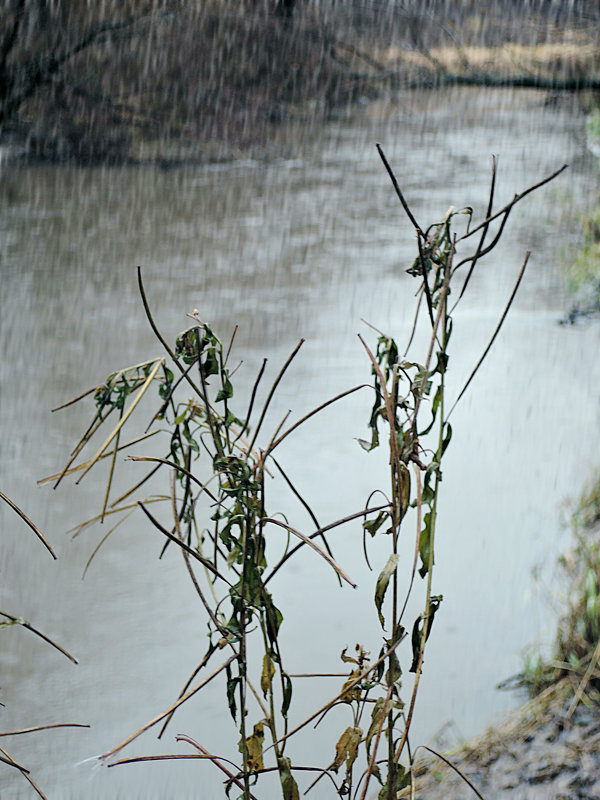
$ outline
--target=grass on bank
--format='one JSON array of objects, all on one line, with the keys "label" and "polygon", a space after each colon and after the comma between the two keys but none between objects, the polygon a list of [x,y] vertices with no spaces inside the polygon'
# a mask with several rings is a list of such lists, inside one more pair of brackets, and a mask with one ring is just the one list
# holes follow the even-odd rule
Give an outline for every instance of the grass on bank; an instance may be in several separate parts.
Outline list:
[{"label": "grass on bank", "polygon": [[[568,288],[575,300],[564,321],[572,324],[583,318],[594,316],[600,314],[600,195],[581,221],[584,242],[569,265],[567,271]],[[589,117],[586,131],[589,149],[600,159],[600,106]]]}]

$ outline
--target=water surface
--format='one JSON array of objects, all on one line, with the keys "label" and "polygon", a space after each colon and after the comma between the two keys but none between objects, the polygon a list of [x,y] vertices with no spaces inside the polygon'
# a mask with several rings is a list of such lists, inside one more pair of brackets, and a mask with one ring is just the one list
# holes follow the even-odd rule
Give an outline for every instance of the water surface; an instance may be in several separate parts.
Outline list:
[{"label": "water surface", "polygon": [[[500,338],[453,418],[454,438],[448,454],[440,510],[434,592],[445,595],[427,655],[413,744],[428,740],[450,720],[457,736],[471,736],[519,700],[493,687],[521,667],[521,650],[531,641],[551,639],[556,617],[530,577],[535,566],[550,584],[554,560],[569,541],[559,522],[564,499],[577,494],[598,457],[598,326],[564,328],[556,323],[566,306],[563,266],[580,240],[577,219],[598,190],[595,158],[585,150],[584,119],[567,100],[549,106],[541,93],[453,91],[407,94],[318,128],[282,130],[282,159],[164,171],[149,167],[112,169],[3,165],[0,185],[2,270],[1,486],[44,529],[60,557],[55,564],[8,508],[2,508],[1,610],[25,617],[72,652],[80,662],[76,667],[22,629],[4,630],[0,652],[3,731],[58,720],[90,723],[91,730],[54,731],[6,740],[6,747],[52,798],[222,798],[220,778],[209,764],[174,762],[110,769],[79,762],[107,749],[171,703],[203,654],[206,621],[176,553],[157,561],[162,541],[136,516],[114,533],[81,582],[82,569],[105,530],[92,528],[73,541],[65,532],[97,511],[103,484],[90,475],[78,487],[38,488],[35,481],[59,468],[86,422],[84,408],[50,415],[49,409],[104,379],[111,370],[161,353],[136,293],[135,267],[139,264],[161,329],[170,340],[187,325],[185,313],[196,307],[224,339],[238,323],[237,355],[245,361],[238,378],[247,387],[266,354],[271,380],[301,336],[307,341],[282,386],[271,421],[291,408],[294,419],[330,395],[369,378],[369,367],[355,333],[367,331],[361,317],[405,342],[412,319],[415,286],[405,271],[414,258],[415,240],[374,149],[381,142],[421,226],[439,220],[450,205],[485,211],[492,153],[499,155],[498,206],[564,163],[571,166],[557,181],[524,201],[508,224],[503,244],[474,280],[471,293],[456,311],[449,393],[456,395],[492,334],[527,249],[533,251],[526,278]],[[340,590],[331,572],[308,553],[273,585],[283,611],[290,672],[340,670],[339,651],[360,641],[375,654],[381,637],[372,600],[375,577],[363,564],[360,524],[335,532],[336,555],[360,587]],[[354,438],[366,435],[371,396],[359,393],[309,424],[280,451],[282,461],[325,522],[359,509],[372,488],[386,481],[384,454],[363,454]],[[131,754],[176,752],[175,733],[187,733],[215,752],[236,753],[221,684],[184,706],[162,743],[148,735],[130,748]],[[297,687],[295,720],[338,689],[333,684]],[[298,742],[297,759],[328,764],[333,755],[311,730]],[[0,794],[8,799],[33,796],[26,783],[7,769],[0,772]],[[292,510],[291,498],[274,482],[272,507]],[[331,716],[332,736],[349,724],[343,709]],[[385,561],[385,548],[371,549],[375,575]],[[425,588],[418,585],[412,613],[420,612]]]}]

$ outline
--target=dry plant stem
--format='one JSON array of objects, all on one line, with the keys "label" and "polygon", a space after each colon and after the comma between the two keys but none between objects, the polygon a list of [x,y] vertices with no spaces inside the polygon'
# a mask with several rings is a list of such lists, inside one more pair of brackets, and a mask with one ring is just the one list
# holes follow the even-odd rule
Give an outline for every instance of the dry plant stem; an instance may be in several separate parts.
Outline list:
[{"label": "dry plant stem", "polygon": [[65,475],[71,473],[71,466],[79,454],[87,444],[95,433],[101,426],[112,412],[115,407],[111,407],[103,418],[100,410],[72,452],[66,464],[61,473],[57,476],[55,485],[53,487],[54,491],[58,487]]},{"label": "dry plant stem", "polygon": [[[326,711],[341,699],[341,698],[375,669],[386,659],[387,659],[400,643],[399,639],[364,671],[353,680],[347,682],[341,692],[336,695],[305,720],[278,740],[278,744],[288,739],[315,719]],[[271,745],[268,749],[274,745]]]},{"label": "dry plant stem", "polygon": [[17,505],[6,495],[0,491],[0,498],[4,500],[21,518],[31,529],[46,548],[54,559],[56,560],[57,557],[46,539],[37,527]]},{"label": "dry plant stem", "polygon": [[388,162],[382,149],[379,143],[377,143],[376,147],[387,172],[390,178],[395,190],[404,210],[416,231],[419,236],[424,236],[421,228],[414,217],[400,189],[398,182],[392,169]]},{"label": "dry plant stem", "polygon": [[162,404],[153,416],[145,429],[145,433],[147,434],[150,428],[159,416],[161,416],[167,409],[172,398],[182,381],[188,377],[191,369],[193,368],[194,364],[192,363],[185,369],[180,377],[173,384],[170,391],[164,399]]},{"label": "dry plant stem", "polygon": [[[68,532],[73,534],[72,538],[76,538],[87,527],[100,520],[101,516],[102,515],[98,514],[93,517],[81,523],[70,529]],[[106,512],[106,516],[117,514],[128,510],[137,508],[137,503],[131,503],[131,504],[112,509]],[[168,498],[164,496],[156,496],[147,498],[144,502],[147,504],[166,501]]]},{"label": "dry plant stem", "polygon": [[[379,725],[377,731],[372,753],[365,776],[365,783],[360,800],[365,800],[370,781],[376,762],[376,758],[380,739],[386,720],[387,715],[384,711]],[[393,689],[393,686],[389,686],[387,694],[384,703],[384,709],[386,709],[389,702],[390,702]]]},{"label": "dry plant stem", "polygon": [[[272,455],[271,458],[277,469],[294,495],[305,509],[314,525],[318,530],[321,527],[319,522],[310,506],[297,489],[289,477],[275,458]],[[327,545],[325,538],[323,537],[324,544]],[[332,556],[332,554],[328,547],[328,551]]]},{"label": "dry plant stem", "polygon": [[[326,532],[340,526],[345,523],[361,517],[387,509],[391,507],[390,502],[380,506],[364,509],[320,528],[309,536],[308,538],[312,540],[318,536],[322,536]],[[291,557],[304,545],[304,540],[286,553],[274,567],[271,572],[264,581],[265,586],[273,577],[276,573],[285,563]],[[283,523],[279,523],[282,527],[286,527]]]},{"label": "dry plant stem", "polygon": [[6,756],[0,756],[0,762],[7,764],[7,765],[15,768],[19,771],[24,774],[29,774],[29,770],[22,766],[12,759],[7,752],[0,747],[1,752],[3,752]]},{"label": "dry plant stem", "polygon": [[[402,737],[393,757],[394,762],[398,763],[405,745],[407,742],[415,706],[417,694],[421,676],[426,642],[428,636],[430,621],[431,594],[433,566],[435,522],[437,514],[437,476],[434,497],[435,497],[431,512],[433,519],[431,527],[431,538],[427,576],[426,600],[420,649],[409,709]],[[440,428],[440,439],[442,438],[443,424]],[[443,420],[443,406],[440,414]]]},{"label": "dry plant stem", "polygon": [[255,401],[258,388],[267,364],[267,359],[264,357],[263,362],[253,386],[247,412],[245,416],[243,425],[233,442],[234,445],[244,434],[248,427]]},{"label": "dry plant stem", "polygon": [[262,520],[265,523],[270,523],[283,528],[299,538],[321,556],[324,560],[328,562],[340,577],[341,577],[355,589],[357,585],[327,552],[323,550],[308,537],[289,525],[274,518],[267,517]]},{"label": "dry plant stem", "polygon": [[[113,450],[106,490],[100,522],[103,523],[108,506],[110,491],[112,486],[117,454],[118,452],[121,432],[120,430],[115,439],[115,444]],[[121,409],[120,415],[122,418],[123,409]]]},{"label": "dry plant stem", "polygon": [[[220,762],[225,760],[229,763],[233,763],[227,760],[211,754],[210,752],[189,737],[182,735],[178,735],[176,738],[177,741],[184,741],[199,750],[201,754],[201,757],[208,759],[224,773],[231,780],[240,788],[244,788],[239,779]],[[252,800],[259,800],[253,793],[249,792],[248,791],[248,797]],[[237,769],[237,765],[233,764],[232,765]]]},{"label": "dry plant stem", "polygon": [[[294,495],[305,509],[318,531],[321,527],[311,507],[302,496],[289,477],[275,458],[271,454],[271,459]],[[324,533],[320,533],[324,546],[328,554],[333,558],[333,553],[325,536]],[[341,579],[339,579],[340,584],[341,586]]]},{"label": "dry plant stem", "polygon": [[[424,367],[424,375],[428,374],[434,347],[437,339],[437,333],[442,315],[445,312],[451,274],[452,259],[455,246],[453,242],[452,250],[449,256],[444,278],[444,282],[440,294],[439,303],[428,351]],[[421,388],[416,397],[413,414],[413,426],[415,426],[425,389],[425,381],[423,381]]]},{"label": "dry plant stem", "polygon": [[291,413],[291,409],[289,409],[275,429],[266,447],[264,452],[261,451],[261,462],[265,463],[264,462],[264,453],[269,453],[273,448],[273,444],[277,437],[284,424],[285,424]]},{"label": "dry plant stem", "polygon": [[170,714],[204,687],[233,662],[237,656],[233,655],[223,663],[191,690],[181,697],[167,709],[155,717],[136,731],[127,737],[115,747],[98,757],[103,761],[111,758],[147,730],[152,727]]},{"label": "dry plant stem", "polygon": [[460,776],[463,781],[468,785],[480,800],[486,800],[483,796],[465,774],[459,768],[443,755],[426,745],[421,745],[421,747],[437,757],[445,763]]},{"label": "dry plant stem", "polygon": [[253,450],[256,440],[265,418],[268,408],[273,397],[280,382],[288,368],[304,343],[305,339],[300,339],[300,340],[280,371],[275,380],[264,404],[252,438],[249,445],[249,453]]},{"label": "dry plant stem", "polygon": [[17,762],[4,749],[0,747],[0,752],[6,757],[1,759],[11,766],[15,766],[21,773],[25,779],[26,779],[42,800],[47,800],[46,796],[43,793],[31,778],[29,774],[29,771],[17,764]]},{"label": "dry plant stem", "polygon": [[[198,743],[189,737],[180,734],[176,737],[176,741],[183,741],[189,744],[199,751],[201,755],[182,754],[167,756],[134,758],[128,759],[124,759],[107,766],[115,766],[128,763],[134,763],[137,761],[189,758],[201,758],[208,759],[233,781],[238,787],[244,789],[238,778],[220,763],[225,760],[237,769],[237,766],[228,760],[212,754]],[[249,795],[250,800],[259,800],[251,792]]]},{"label": "dry plant stem", "polygon": [[155,457],[137,456],[130,456],[127,460],[138,462],[144,461],[151,462],[156,462],[169,466],[189,478],[197,484],[203,492],[207,494],[213,502],[220,505],[221,501],[207,488],[207,483],[203,483],[197,479],[190,470],[167,459]]},{"label": "dry plant stem", "polygon": [[190,377],[187,370],[182,366],[179,360],[158,329],[154,321],[149,305],[142,281],[141,267],[137,266],[138,285],[145,312],[149,323],[153,331],[165,350],[181,372],[198,397],[202,398],[202,393],[199,388]]},{"label": "dry plant stem", "polygon": [[[489,223],[484,225],[475,255],[471,258],[471,265],[460,292],[458,299],[452,308],[453,312],[464,294],[468,285],[482,251],[489,227]],[[497,170],[497,164],[496,157],[492,155],[492,175],[488,205],[486,213],[486,220],[489,220],[492,213]],[[459,264],[456,269],[461,265]]]},{"label": "dry plant stem", "polygon": [[58,411],[76,403],[90,394],[95,392],[99,390],[102,386],[97,386],[89,389],[72,399],[52,409],[51,408],[51,413]]},{"label": "dry plant stem", "polygon": [[[390,751],[390,770],[392,764],[397,764],[407,741],[415,706],[422,668],[425,646],[427,640],[430,622],[431,596],[433,565],[435,522],[437,510],[437,492],[438,476],[436,472],[433,505],[431,511],[432,518],[431,531],[431,537],[427,575],[426,601],[420,647],[416,672],[409,709],[400,743],[394,754]],[[442,327],[445,336],[446,324],[447,302],[450,278],[452,271],[452,260],[455,249],[455,242],[453,242],[445,267],[444,281],[440,293],[438,308],[427,357],[423,371],[424,376],[427,376],[440,322],[444,320]],[[425,387],[425,380],[423,380],[420,390],[416,395],[413,416],[413,427],[415,431],[419,407],[424,395]],[[441,453],[444,425],[443,392],[442,391],[441,412],[441,421],[439,436],[438,449]],[[442,390],[444,385],[444,376],[442,372],[441,381]],[[444,340],[441,352],[445,352],[446,342]],[[390,730],[388,739],[392,740],[392,731]],[[388,779],[388,788],[392,784]]]},{"label": "dry plant stem", "polygon": [[161,467],[161,464],[157,464],[156,466],[151,469],[149,473],[136,484],[128,490],[122,495],[111,503],[111,508],[115,508],[121,502],[134,493],[151,478],[156,474]]},{"label": "dry plant stem", "polygon": [[20,735],[35,732],[52,729],[69,727],[82,728],[90,728],[90,724],[68,723],[55,723],[53,724],[41,725],[14,731],[0,732],[0,737]]},{"label": "dry plant stem", "polygon": [[422,529],[422,494],[421,471],[417,465],[413,464],[416,479],[417,493],[417,526],[416,524],[417,535],[415,538],[415,547],[410,579],[404,602],[397,621],[401,622],[411,594],[417,569],[420,541],[420,533]]},{"label": "dry plant stem", "polygon": [[16,624],[18,624],[30,631],[45,641],[64,655],[75,664],[79,663],[74,657],[63,648],[48,637],[32,626],[26,621],[18,617],[13,616],[4,612],[0,611],[0,615],[10,620]]},{"label": "dry plant stem", "polygon": [[248,541],[250,530],[247,518],[242,529],[242,569],[239,593],[242,602],[241,623],[241,633],[239,641],[239,651],[234,654],[238,665],[240,710],[240,740],[242,756],[243,770],[242,778],[245,798],[250,794],[250,778],[248,768],[249,755],[247,744],[246,718],[247,710],[246,698],[247,652],[247,630],[246,625],[247,605],[245,599],[246,569],[248,553]]},{"label": "dry plant stem", "polygon": [[226,353],[224,361],[224,366],[227,364],[232,347],[239,328],[238,324],[235,324],[230,340]]},{"label": "dry plant stem", "polygon": [[244,791],[244,798],[249,798],[249,800],[260,800],[256,796],[249,791],[246,793],[244,787],[236,777],[219,763],[220,757],[209,754],[167,754],[165,755],[141,756],[122,759],[107,765],[108,767],[112,767],[129,764],[173,760],[209,760],[216,766],[223,770],[238,787]]},{"label": "dry plant stem", "polygon": [[269,449],[265,451],[265,458],[289,435],[301,425],[313,416],[331,404],[363,388],[372,388],[366,384],[361,384],[343,392],[326,401],[302,417],[289,428],[278,438],[273,442]]},{"label": "dry plant stem", "polygon": [[[88,465],[89,461],[87,461],[62,471],[38,480],[37,483],[40,486],[53,481],[65,476],[73,474],[83,469]],[[160,432],[157,430],[139,436],[119,446],[119,452],[124,450],[144,440],[156,435]],[[112,453],[104,453],[100,460],[111,457]],[[111,503],[111,507],[119,503],[126,495]],[[139,485],[128,492],[129,493],[135,490]]]}]

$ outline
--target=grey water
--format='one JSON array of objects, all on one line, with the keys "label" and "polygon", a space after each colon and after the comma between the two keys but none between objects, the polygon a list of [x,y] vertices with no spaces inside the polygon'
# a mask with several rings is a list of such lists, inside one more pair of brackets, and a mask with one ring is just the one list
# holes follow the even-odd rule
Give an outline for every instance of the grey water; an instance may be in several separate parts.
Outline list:
[{"label": "grey water", "polygon": [[[496,684],[522,668],[524,648],[534,642],[549,647],[556,625],[555,560],[570,542],[564,523],[566,500],[576,497],[596,464],[600,430],[598,324],[564,327],[557,324],[567,305],[564,269],[581,241],[580,219],[599,191],[597,160],[586,148],[584,117],[567,97],[552,104],[539,92],[452,90],[401,94],[395,101],[368,105],[325,125],[289,126],[278,133],[281,158],[163,171],[150,166],[98,169],[6,163],[0,164],[1,340],[0,486],[43,530],[60,557],[55,563],[8,507],[1,507],[0,611],[24,617],[76,656],[76,666],[24,629],[15,626],[0,632],[0,732],[46,723],[75,722],[91,725],[3,738],[1,743],[51,798],[222,798],[221,776],[210,763],[188,760],[103,768],[95,758],[170,705],[205,652],[206,619],[176,552],[157,560],[163,541],[137,514],[113,532],[81,580],[88,558],[108,528],[96,524],[73,539],[66,531],[98,512],[106,476],[90,474],[77,487],[69,480],[55,491],[35,481],[60,470],[92,412],[78,406],[51,414],[49,410],[101,381],[113,370],[162,353],[139,303],[135,267],[140,265],[158,324],[170,341],[189,323],[185,315],[196,307],[224,340],[238,323],[235,349],[242,386],[248,387],[266,355],[270,381],[301,337],[306,341],[284,381],[273,412],[274,425],[289,408],[294,419],[336,392],[370,380],[368,362],[356,335],[374,336],[362,319],[405,343],[413,320],[415,286],[405,271],[415,256],[415,238],[376,153],[380,141],[421,227],[441,219],[450,205],[474,207],[476,219],[485,214],[492,153],[499,156],[496,207],[567,162],[570,168],[555,181],[522,201],[507,224],[503,242],[480,270],[456,312],[448,392],[456,396],[493,332],[527,250],[533,251],[524,281],[500,336],[453,417],[454,435],[444,470],[433,591],[444,596],[427,651],[411,745],[430,741],[448,723],[454,740],[474,735],[520,701],[517,696],[496,690]],[[386,558],[384,542],[370,549],[374,573],[364,566],[360,523],[337,529],[330,539],[337,559],[359,585],[340,589],[331,570],[309,552],[273,584],[285,619],[283,633],[289,672],[342,671],[341,650],[360,641],[375,655],[382,644],[373,598],[375,579]],[[374,486],[386,486],[385,458],[362,452],[355,439],[366,436],[371,396],[360,391],[305,426],[282,447],[281,460],[324,523],[360,509]],[[181,707],[160,743],[150,730],[122,755],[193,752],[173,737],[185,732],[213,752],[235,758],[235,732],[224,701],[224,681],[220,680]],[[288,751],[298,763],[329,764],[334,740],[350,722],[345,709],[335,709],[325,730],[309,728]],[[297,722],[340,689],[340,679],[298,680],[291,714]],[[0,796],[8,800],[35,796],[17,770],[1,767]],[[302,516],[274,480],[271,506]],[[119,463],[124,486],[140,477],[139,465]],[[417,583],[411,615],[422,609],[425,587]]]}]

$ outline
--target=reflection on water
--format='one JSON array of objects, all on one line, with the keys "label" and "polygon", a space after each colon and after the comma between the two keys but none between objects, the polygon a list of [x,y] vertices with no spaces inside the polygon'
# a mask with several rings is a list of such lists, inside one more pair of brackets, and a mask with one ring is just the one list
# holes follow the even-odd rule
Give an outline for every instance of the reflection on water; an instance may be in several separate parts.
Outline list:
[{"label": "reflection on water", "polygon": [[[249,162],[168,172],[148,168],[93,170],[39,166],[2,168],[0,233],[2,251],[1,486],[45,530],[61,556],[55,564],[7,509],[3,508],[1,610],[22,615],[71,650],[81,663],[76,667],[20,629],[2,631],[2,730],[57,721],[89,722],[91,731],[53,731],[10,740],[7,750],[27,766],[51,798],[223,797],[215,768],[194,762],[96,769],[82,760],[106,749],[171,703],[204,652],[205,621],[175,553],[157,562],[160,543],[137,517],[116,531],[81,582],[84,565],[104,531],[91,529],[72,542],[64,532],[96,511],[99,486],[90,475],[78,487],[36,488],[36,478],[54,472],[85,423],[83,411],[49,415],[48,409],[103,379],[108,372],[160,352],[139,305],[134,268],[140,263],[159,324],[169,339],[186,325],[185,312],[196,307],[224,338],[238,322],[237,354],[244,360],[240,380],[247,385],[266,354],[271,377],[302,335],[307,341],[282,387],[273,418],[291,408],[296,417],[335,392],[368,379],[368,368],[355,336],[363,318],[403,340],[409,331],[414,289],[404,271],[414,256],[414,239],[376,155],[373,143],[380,141],[422,226],[440,218],[451,204],[485,211],[491,153],[499,154],[498,204],[567,161],[571,167],[556,183],[525,200],[509,223],[503,247],[473,283],[473,292],[457,313],[450,378],[458,391],[495,326],[527,248],[534,251],[520,295],[491,356],[454,416],[454,437],[444,477],[434,591],[445,595],[427,657],[414,743],[452,719],[463,736],[472,735],[516,699],[493,689],[497,682],[519,669],[521,647],[553,631],[546,605],[533,593],[530,570],[542,561],[548,579],[553,559],[566,542],[559,523],[560,503],[575,493],[595,463],[599,430],[597,328],[563,329],[555,323],[563,308],[561,264],[577,241],[576,214],[596,192],[596,162],[584,149],[583,121],[572,107],[546,106],[540,93],[454,91],[425,95],[410,94],[313,131],[284,131],[286,157],[268,164]],[[359,583],[358,591],[340,590],[329,572],[307,554],[273,590],[281,593],[291,671],[339,670],[341,648],[361,640],[373,653],[380,649],[372,602],[374,577],[363,567],[359,525],[337,532],[337,557]],[[353,437],[364,436],[371,397],[359,392],[290,439],[280,456],[324,522],[359,508],[374,485],[385,482],[385,464],[377,454],[362,454]],[[183,708],[163,743],[150,738],[131,747],[131,753],[175,752],[174,734],[187,732],[216,752],[228,752],[232,731],[219,686]],[[329,685],[297,689],[296,718],[334,692]],[[330,761],[309,732],[299,744],[299,760]],[[27,797],[26,783],[0,771],[1,797]],[[274,483],[272,506],[285,509],[291,504]],[[384,551],[371,553],[376,571]],[[348,722],[339,710],[335,730]],[[324,629],[322,608],[332,609]]]}]

